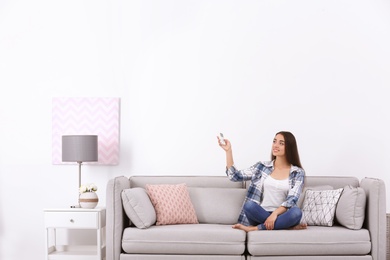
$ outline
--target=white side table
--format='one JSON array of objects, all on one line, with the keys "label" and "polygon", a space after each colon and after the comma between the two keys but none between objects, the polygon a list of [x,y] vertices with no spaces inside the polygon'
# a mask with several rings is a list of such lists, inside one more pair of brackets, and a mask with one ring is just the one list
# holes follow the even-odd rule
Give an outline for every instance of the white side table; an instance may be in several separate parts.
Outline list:
[{"label": "white side table", "polygon": [[[105,244],[106,210],[103,208],[88,209],[78,208],[70,208],[66,209],[45,209],[44,214],[46,249],[46,260],[62,259],[83,260],[100,260],[105,259]],[[97,233],[97,245],[57,245],[56,240],[56,229],[94,229]]]}]

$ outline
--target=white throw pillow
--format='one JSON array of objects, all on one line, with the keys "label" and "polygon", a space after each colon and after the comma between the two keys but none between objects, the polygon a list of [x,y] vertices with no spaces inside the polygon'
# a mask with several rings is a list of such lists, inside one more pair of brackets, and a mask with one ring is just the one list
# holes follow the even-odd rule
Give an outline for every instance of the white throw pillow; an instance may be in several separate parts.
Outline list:
[{"label": "white throw pillow", "polygon": [[364,221],[365,215],[366,195],[364,189],[360,187],[353,187],[349,185],[343,188],[344,189],[339,200],[336,210],[336,219],[339,224],[350,229],[361,229]]},{"label": "white throw pillow", "polygon": [[155,210],[147,193],[145,189],[141,188],[132,188],[123,190],[121,196],[122,196],[123,206],[126,214],[129,218],[132,223],[137,227],[142,229],[147,228],[155,224],[156,220],[156,214]]},{"label": "white throw pillow", "polygon": [[317,186],[312,186],[304,187],[302,193],[300,195],[299,199],[296,204],[298,207],[302,209],[303,203],[305,196],[307,190],[332,190],[333,188],[332,186],[328,185],[321,185]]},{"label": "white throw pillow", "polygon": [[344,188],[332,190],[322,190],[318,191],[314,190],[307,190],[305,194],[305,199],[304,199],[302,212],[303,214],[301,222],[308,225],[327,226],[332,226],[334,221],[335,212],[337,203]]}]

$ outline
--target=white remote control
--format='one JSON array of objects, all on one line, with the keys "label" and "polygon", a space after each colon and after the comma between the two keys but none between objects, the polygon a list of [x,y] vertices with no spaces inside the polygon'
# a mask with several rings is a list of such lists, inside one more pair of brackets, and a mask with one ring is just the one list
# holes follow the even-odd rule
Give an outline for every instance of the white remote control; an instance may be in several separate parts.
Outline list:
[{"label": "white remote control", "polygon": [[224,137],[222,133],[220,133],[218,137],[219,140],[222,145],[226,145],[226,143],[224,139]]}]

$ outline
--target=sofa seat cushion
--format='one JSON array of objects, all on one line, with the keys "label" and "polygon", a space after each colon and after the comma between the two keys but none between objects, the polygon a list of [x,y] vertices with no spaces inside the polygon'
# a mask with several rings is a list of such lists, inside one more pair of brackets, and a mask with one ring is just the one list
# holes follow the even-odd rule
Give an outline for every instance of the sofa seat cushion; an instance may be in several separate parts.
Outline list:
[{"label": "sofa seat cushion", "polygon": [[369,231],[365,229],[356,230],[352,230],[339,226],[328,227],[322,226],[309,226],[304,230],[284,230],[262,231],[253,231],[248,233],[248,252],[252,255],[267,255],[271,256],[282,255],[298,255],[302,256],[307,255],[316,255],[320,256],[333,255],[365,255],[371,252],[371,244]]},{"label": "sofa seat cushion", "polygon": [[240,255],[244,253],[245,247],[246,233],[241,230],[234,229],[229,225],[207,224],[183,224],[179,225],[152,226],[147,229],[139,229],[135,227],[129,227],[124,230],[122,241],[122,247],[124,252],[132,254],[199,254]]}]

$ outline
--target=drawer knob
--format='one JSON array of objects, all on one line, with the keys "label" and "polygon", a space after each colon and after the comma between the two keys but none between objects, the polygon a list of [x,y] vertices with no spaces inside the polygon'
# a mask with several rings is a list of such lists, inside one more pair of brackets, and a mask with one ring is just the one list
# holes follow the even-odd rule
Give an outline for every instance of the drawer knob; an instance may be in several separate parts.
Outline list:
[{"label": "drawer knob", "polygon": [[74,220],[72,219],[69,220],[71,221],[69,222],[74,223]]}]

